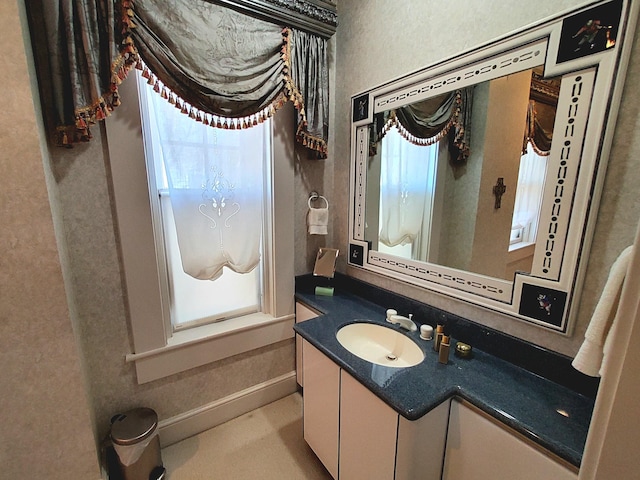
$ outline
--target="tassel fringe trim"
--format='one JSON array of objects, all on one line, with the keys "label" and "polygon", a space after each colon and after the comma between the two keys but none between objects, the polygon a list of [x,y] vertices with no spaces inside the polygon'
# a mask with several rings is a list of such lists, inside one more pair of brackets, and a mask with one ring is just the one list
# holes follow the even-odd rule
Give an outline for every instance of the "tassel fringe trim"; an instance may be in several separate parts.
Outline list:
[{"label": "tassel fringe trim", "polygon": [[264,122],[275,114],[275,112],[285,104],[287,100],[286,96],[281,92],[272,103],[257,113],[242,117],[226,117],[204,111],[191,105],[168,87],[143,63],[139,58],[135,68],[141,71],[141,76],[147,80],[147,84],[153,87],[153,91],[177,109],[183,114],[187,115],[192,119],[207,126],[229,130],[235,130],[248,129]]},{"label": "tassel fringe trim", "polygon": [[[527,142],[532,145],[531,146],[535,153],[540,156],[550,156],[551,151],[547,150],[543,150],[538,147],[535,142],[533,138],[534,137],[530,137],[524,140],[526,140],[525,144]],[[526,154],[526,149],[524,152],[523,150],[523,155]]]},{"label": "tassel fringe trim", "polygon": [[382,130],[380,137],[380,141],[391,128],[395,127],[401,136],[410,143],[421,146],[429,146],[437,143],[443,139],[448,134],[455,122],[455,115],[451,117],[443,129],[434,136],[433,137],[423,138],[417,137],[410,133],[398,119],[394,112],[392,113]]}]

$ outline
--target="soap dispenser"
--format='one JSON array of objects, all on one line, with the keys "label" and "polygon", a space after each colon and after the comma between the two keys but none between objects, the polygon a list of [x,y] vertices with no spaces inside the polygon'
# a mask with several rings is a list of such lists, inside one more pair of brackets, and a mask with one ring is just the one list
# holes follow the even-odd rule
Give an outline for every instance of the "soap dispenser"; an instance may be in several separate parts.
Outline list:
[{"label": "soap dispenser", "polygon": [[440,343],[439,350],[439,363],[444,364],[448,364],[450,345],[450,336],[444,335]]},{"label": "soap dispenser", "polygon": [[436,327],[436,332],[434,338],[434,342],[433,347],[434,351],[438,352],[439,350],[441,341],[444,334],[444,325],[438,324]]}]

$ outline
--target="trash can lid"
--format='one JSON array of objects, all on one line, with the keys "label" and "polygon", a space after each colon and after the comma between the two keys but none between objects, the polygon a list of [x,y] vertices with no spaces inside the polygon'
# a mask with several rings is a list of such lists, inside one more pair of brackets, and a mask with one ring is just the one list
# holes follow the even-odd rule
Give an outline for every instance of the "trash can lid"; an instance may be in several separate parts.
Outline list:
[{"label": "trash can lid", "polygon": [[110,435],[113,442],[119,445],[132,445],[137,443],[152,435],[156,428],[158,419],[156,412],[150,408],[140,407],[117,415],[112,418],[111,434]]}]

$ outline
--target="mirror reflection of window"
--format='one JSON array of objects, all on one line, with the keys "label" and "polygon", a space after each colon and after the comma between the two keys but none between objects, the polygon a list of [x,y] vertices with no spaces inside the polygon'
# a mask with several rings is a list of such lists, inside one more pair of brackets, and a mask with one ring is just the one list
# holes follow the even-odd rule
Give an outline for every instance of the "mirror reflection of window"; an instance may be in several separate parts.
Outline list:
[{"label": "mirror reflection of window", "polygon": [[[512,281],[515,272],[531,272],[540,213],[547,159],[551,148],[561,77],[544,78],[543,66],[539,66],[476,84],[470,102],[468,161],[463,165],[453,163],[450,153],[451,135],[447,134],[438,142],[448,126],[440,121],[445,130],[436,133],[436,137],[425,138],[418,129],[408,129],[402,121],[409,122],[413,118],[409,113],[428,112],[448,98],[446,94],[408,104],[412,108],[383,111],[369,129],[375,141],[368,154],[364,235],[373,251],[421,262],[426,262]],[[490,205],[486,204],[482,191],[491,191],[497,177],[504,177],[508,186],[502,209],[497,212],[493,207],[493,197],[489,195]],[[532,152],[521,159],[529,144]],[[425,145],[432,142],[440,143],[432,148]],[[416,193],[422,184],[424,196]],[[417,208],[409,212],[409,203]]]},{"label": "mirror reflection of window", "polygon": [[547,157],[539,155],[534,149],[531,142],[527,142],[527,153],[521,156],[511,231],[510,251],[535,243],[539,220],[547,168]]},{"label": "mirror reflection of window", "polygon": [[380,201],[379,216],[380,227],[379,236],[379,251],[406,258],[420,259],[428,257],[436,173],[438,154],[438,143],[428,146],[416,145],[405,139],[394,125],[382,139],[381,147]]}]

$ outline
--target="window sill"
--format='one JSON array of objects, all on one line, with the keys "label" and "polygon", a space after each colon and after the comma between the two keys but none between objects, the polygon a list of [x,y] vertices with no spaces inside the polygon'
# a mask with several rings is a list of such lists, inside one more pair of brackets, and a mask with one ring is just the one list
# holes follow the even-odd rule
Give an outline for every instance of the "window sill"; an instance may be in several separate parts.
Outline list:
[{"label": "window sill", "polygon": [[245,316],[174,333],[173,337],[169,339],[166,346],[154,350],[126,355],[125,362],[135,362],[138,383],[142,384],[187,370],[282,341],[294,337],[293,327],[295,315],[276,317],[262,313]]},{"label": "window sill", "polygon": [[508,250],[509,252],[513,252],[525,248],[532,246],[536,246],[534,242],[518,242],[516,243],[510,244]]}]

